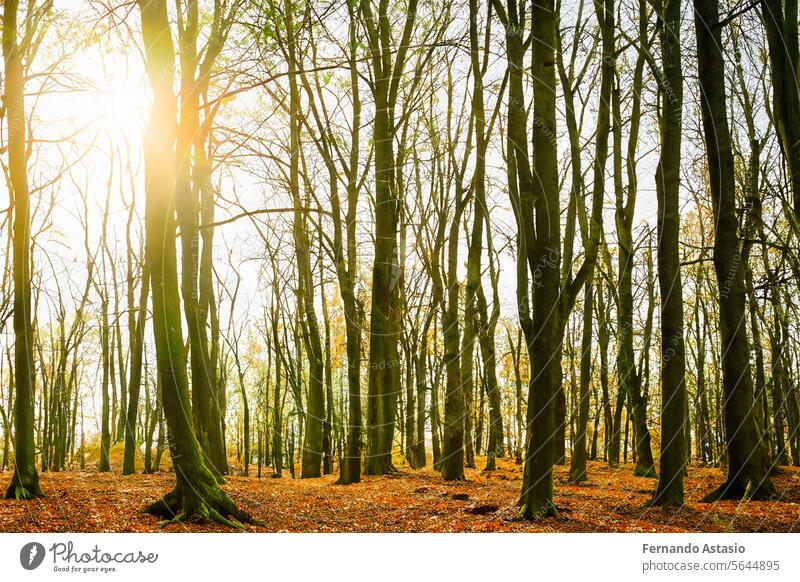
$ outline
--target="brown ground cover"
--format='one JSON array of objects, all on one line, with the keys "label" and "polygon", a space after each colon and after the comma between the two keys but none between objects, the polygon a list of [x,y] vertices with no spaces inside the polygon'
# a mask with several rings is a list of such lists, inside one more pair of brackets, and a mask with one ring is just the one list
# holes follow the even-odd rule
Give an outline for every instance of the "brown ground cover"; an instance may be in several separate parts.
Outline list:
[{"label": "brown ground cover", "polygon": [[[515,522],[516,503],[521,481],[521,468],[508,459],[500,459],[498,471],[487,473],[468,469],[466,482],[446,483],[431,469],[415,471],[404,468],[393,476],[365,477],[359,485],[336,486],[334,476],[306,480],[292,479],[286,471],[282,479],[272,479],[268,468],[258,480],[253,467],[250,477],[229,476],[225,488],[235,501],[264,524],[248,530],[260,532],[756,532],[781,532],[800,531],[800,468],[782,468],[772,477],[780,498],[770,501],[699,503],[699,499],[723,481],[720,468],[692,467],[686,480],[686,506],[678,509],[645,508],[657,481],[633,476],[631,464],[612,470],[601,462],[589,462],[589,481],[578,486],[566,484],[567,468],[556,467],[556,501],[562,516],[533,522]],[[126,475],[88,471],[67,471],[40,475],[47,498],[30,502],[0,501],[0,532],[158,532],[156,519],[141,512],[143,505],[169,490],[175,480],[172,473]],[[170,525],[159,531],[180,532],[231,531],[216,524],[191,521]],[[5,488],[12,474],[0,473],[0,486]]]}]

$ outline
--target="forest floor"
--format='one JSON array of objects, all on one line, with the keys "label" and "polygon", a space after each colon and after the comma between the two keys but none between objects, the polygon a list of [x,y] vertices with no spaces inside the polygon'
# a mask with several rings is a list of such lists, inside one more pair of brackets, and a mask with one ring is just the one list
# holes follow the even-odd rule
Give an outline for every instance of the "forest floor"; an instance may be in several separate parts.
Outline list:
[{"label": "forest floor", "polygon": [[[364,477],[360,484],[337,486],[335,474],[315,479],[292,479],[286,470],[282,479],[274,479],[266,468],[258,480],[253,466],[250,477],[230,476],[224,488],[236,502],[264,524],[248,529],[257,532],[757,532],[800,532],[800,469],[783,467],[772,477],[779,497],[772,501],[698,503],[700,499],[722,481],[722,469],[691,467],[685,484],[687,504],[679,509],[644,508],[656,487],[656,479],[634,477],[632,464],[612,470],[603,462],[589,462],[588,481],[580,485],[567,485],[567,467],[555,468],[555,500],[562,517],[530,522],[514,521],[521,480],[521,468],[508,459],[499,459],[497,471],[489,473],[467,468],[467,481],[446,483],[431,468],[416,471],[404,469],[392,476]],[[157,519],[140,512],[145,503],[170,490],[175,478],[171,472],[128,476],[90,471],[69,471],[41,474],[41,481],[48,498],[30,502],[0,501],[0,532],[156,532]],[[178,532],[231,531],[219,525],[193,521],[171,525],[159,531]],[[0,473],[0,487],[5,490],[12,473]],[[477,458],[477,467],[483,467],[485,459]]]}]

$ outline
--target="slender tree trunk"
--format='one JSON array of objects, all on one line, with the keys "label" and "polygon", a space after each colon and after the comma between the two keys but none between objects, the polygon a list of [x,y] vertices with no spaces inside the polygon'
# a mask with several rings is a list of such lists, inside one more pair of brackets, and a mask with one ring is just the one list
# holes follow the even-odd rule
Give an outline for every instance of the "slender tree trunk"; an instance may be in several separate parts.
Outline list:
[{"label": "slender tree trunk", "polygon": [[487,237],[489,241],[490,273],[493,291],[493,305],[491,315],[487,318],[488,307],[483,292],[479,289],[478,308],[481,319],[481,330],[479,334],[479,339],[483,362],[486,387],[486,394],[489,406],[489,422],[486,466],[484,470],[494,470],[496,466],[496,456],[504,457],[503,434],[503,421],[501,407],[501,398],[497,379],[495,337],[496,327],[500,314],[500,304],[498,286],[498,273],[492,254],[491,234],[487,218]]},{"label": "slender tree trunk", "polygon": [[696,289],[695,296],[695,338],[697,354],[695,360],[696,367],[697,399],[699,404],[697,415],[699,450],[699,459],[702,464],[709,465],[713,462],[713,444],[711,436],[710,415],[708,405],[705,365],[706,361],[706,342],[705,325],[701,323],[701,314],[700,303],[702,299],[701,293],[703,288],[703,270],[699,269],[695,284]]},{"label": "slender tree trunk", "polygon": [[[291,19],[287,19],[286,34],[289,74],[290,108],[290,132],[291,136],[290,153],[289,185],[295,210],[294,214],[293,233],[297,263],[297,292],[298,308],[303,318],[303,340],[309,365],[307,410],[302,452],[301,478],[320,477],[321,473],[325,408],[323,357],[319,325],[314,304],[314,286],[311,268],[310,245],[305,215],[302,209],[304,205],[300,195],[300,180],[299,165],[301,153],[301,107],[296,70],[301,64],[298,59],[294,23]],[[284,0],[285,15],[294,15],[294,3],[290,0]]]},{"label": "slender tree trunk", "polygon": [[246,392],[243,373],[239,372],[239,378],[240,394],[241,394],[243,409],[243,433],[242,437],[243,443],[243,474],[245,477],[249,476],[249,467],[251,463],[251,439],[250,412],[249,401]]},{"label": "slender tree trunk", "polygon": [[138,414],[139,397],[142,380],[142,366],[144,351],[144,335],[147,313],[147,305],[149,294],[149,274],[145,268],[142,273],[138,313],[136,320],[134,336],[134,344],[131,348],[130,378],[127,404],[125,442],[123,464],[123,475],[133,474],[135,470],[135,455],[137,451],[135,430]]},{"label": "slender tree trunk", "polygon": [[[323,455],[323,474],[331,474],[333,470],[333,412],[334,408],[331,351],[331,337],[330,322],[328,312],[327,297],[325,291],[324,272],[320,261],[320,294],[322,301],[322,308],[324,328],[324,354],[325,416],[323,427],[322,449]],[[322,233],[320,233],[320,242],[322,239]],[[320,256],[322,249],[320,247]]]},{"label": "slender tree trunk", "polygon": [[[272,429],[273,443],[272,447],[273,455],[273,469],[272,478],[278,478],[282,477],[283,456],[283,446],[282,437],[283,433],[282,418],[283,413],[281,383],[282,361],[277,352],[279,348],[277,330],[277,316],[273,313],[272,327],[273,341],[273,347],[276,351],[275,362],[275,382],[273,390],[273,412]],[[277,285],[274,285],[273,292],[277,291]]]},{"label": "slender tree trunk", "polygon": [[101,320],[100,324],[101,346],[101,364],[102,368],[101,377],[101,431],[99,471],[104,472],[110,471],[109,452],[111,441],[110,424],[110,408],[109,387],[110,363],[113,357],[110,341],[110,328],[108,318],[108,300],[105,291],[101,291]]},{"label": "slender tree trunk", "polygon": [[[431,370],[431,408],[430,406],[432,442],[433,464],[435,470],[441,470],[441,460],[442,456],[441,449],[441,435],[439,408],[439,392],[441,373],[441,366]],[[434,352],[432,360],[429,360],[427,367],[432,368],[431,361],[436,362],[438,359],[438,349],[434,343]],[[434,329],[434,337],[436,337],[436,329]]]},{"label": "slender tree trunk", "polygon": [[683,97],[680,28],[681,21],[680,0],[662,0],[660,16],[661,21],[662,73],[660,92],[662,101],[661,126],[661,151],[656,173],[656,185],[658,204],[658,274],[661,303],[661,366],[662,400],[661,407],[662,427],[659,483],[652,504],[663,506],[684,505],[683,477],[686,460],[684,435],[686,390],[685,383],[685,353],[683,333],[683,306],[679,251],[680,221],[679,201],[681,136]]},{"label": "slender tree trunk", "polygon": [[427,379],[428,335],[431,320],[435,314],[435,309],[431,309],[420,334],[420,345],[418,353],[415,356],[415,378],[417,391],[416,400],[417,405],[416,434],[416,441],[415,456],[414,466],[418,469],[424,468],[427,464],[425,444],[426,406]]},{"label": "slender tree trunk", "polygon": [[35,463],[34,421],[35,369],[33,349],[33,333],[31,301],[31,222],[30,195],[27,176],[26,131],[26,119],[24,105],[24,79],[22,51],[17,39],[18,0],[6,0],[3,7],[2,44],[5,67],[3,102],[6,108],[7,130],[8,170],[10,177],[13,214],[13,282],[14,373],[16,396],[14,408],[15,464],[14,473],[5,495],[6,499],[28,500],[45,496],[40,486]]},{"label": "slender tree trunk", "polygon": [[[635,258],[632,232],[638,184],[636,169],[638,136],[641,113],[641,96],[643,84],[644,54],[640,51],[634,67],[629,137],[625,157],[628,182],[626,198],[621,183],[621,158],[622,148],[621,139],[620,88],[615,86],[614,97],[614,128],[615,156],[615,181],[619,182],[616,187],[616,226],[619,249],[618,255],[619,267],[617,286],[618,302],[618,381],[620,393],[630,394],[634,429],[636,459],[635,476],[655,477],[656,474],[647,424],[647,400],[641,394],[641,380],[635,367],[633,341],[633,304],[632,277]],[[645,0],[639,2],[639,42],[647,43],[647,11]]]},{"label": "slender tree trunk", "polygon": [[580,379],[578,401],[578,420],[575,439],[572,453],[569,477],[570,482],[577,483],[587,480],[586,469],[587,452],[586,447],[586,432],[589,419],[589,404],[590,392],[589,387],[591,379],[592,325],[594,284],[590,282],[586,285],[584,293],[582,338],[581,342]]}]

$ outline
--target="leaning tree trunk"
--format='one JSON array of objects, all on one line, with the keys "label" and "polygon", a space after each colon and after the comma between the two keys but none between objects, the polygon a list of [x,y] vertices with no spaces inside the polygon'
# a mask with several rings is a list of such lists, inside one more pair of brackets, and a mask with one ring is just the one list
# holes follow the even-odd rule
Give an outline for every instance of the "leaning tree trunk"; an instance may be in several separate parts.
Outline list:
[{"label": "leaning tree trunk", "polygon": [[35,367],[33,349],[33,333],[31,299],[31,222],[26,161],[26,123],[24,107],[24,78],[21,48],[17,42],[17,24],[18,0],[8,0],[4,3],[2,26],[2,44],[5,67],[4,91],[3,100],[6,108],[7,126],[8,171],[10,175],[13,216],[13,323],[15,343],[14,356],[14,379],[16,387],[16,396],[14,410],[14,434],[15,470],[5,495],[6,499],[28,500],[39,497],[44,497],[35,464],[34,417]]},{"label": "leaning tree trunk", "polygon": [[144,144],[146,206],[145,229],[147,263],[151,277],[153,308],[153,323],[158,371],[161,384],[163,409],[170,435],[169,446],[176,478],[176,488],[145,509],[148,513],[181,522],[194,514],[234,527],[242,527],[242,522],[252,523],[253,519],[235,505],[220,487],[215,476],[206,464],[193,430],[185,351],[182,330],[182,319],[176,257],[174,187],[176,179],[175,134],[176,100],[173,92],[174,70],[174,55],[167,9],[165,0],[139,0],[143,42],[145,49],[147,71],[153,94],[153,104]]}]

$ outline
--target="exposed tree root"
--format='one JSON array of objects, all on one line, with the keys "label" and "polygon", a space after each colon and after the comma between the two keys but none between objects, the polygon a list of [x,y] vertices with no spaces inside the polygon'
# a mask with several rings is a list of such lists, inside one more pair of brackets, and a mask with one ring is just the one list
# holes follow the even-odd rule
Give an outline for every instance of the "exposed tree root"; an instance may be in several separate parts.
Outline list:
[{"label": "exposed tree root", "polygon": [[27,500],[32,500],[38,498],[44,498],[46,497],[41,488],[39,483],[38,476],[29,479],[23,478],[21,480],[16,468],[8,488],[5,493],[4,499]]},{"label": "exposed tree root", "polygon": [[176,488],[166,494],[161,498],[144,508],[143,512],[157,517],[164,518],[174,518],[180,511],[181,503]]},{"label": "exposed tree root", "polygon": [[768,500],[773,498],[775,494],[774,486],[769,480],[765,480],[757,482],[752,479],[734,479],[736,480],[727,481],[704,497],[699,501],[702,503],[708,503],[721,500],[738,500],[742,499],[753,500]]},{"label": "exposed tree root", "polygon": [[245,524],[257,525],[261,523],[247,513],[239,509],[233,501],[220,489],[209,491],[207,495],[201,495],[192,489],[189,493],[183,488],[179,486],[145,508],[144,512],[162,519],[157,526],[161,528],[171,524],[184,522],[194,516],[211,522],[215,522],[236,529],[245,529]]}]

